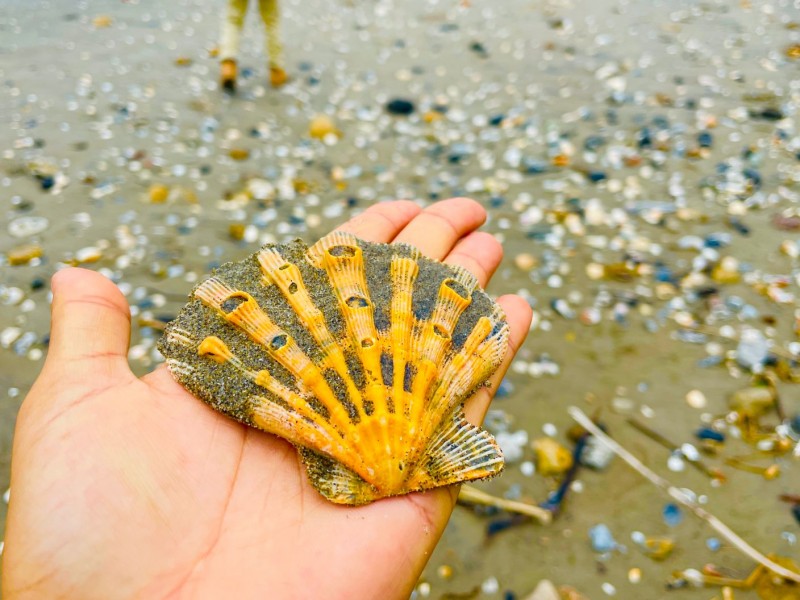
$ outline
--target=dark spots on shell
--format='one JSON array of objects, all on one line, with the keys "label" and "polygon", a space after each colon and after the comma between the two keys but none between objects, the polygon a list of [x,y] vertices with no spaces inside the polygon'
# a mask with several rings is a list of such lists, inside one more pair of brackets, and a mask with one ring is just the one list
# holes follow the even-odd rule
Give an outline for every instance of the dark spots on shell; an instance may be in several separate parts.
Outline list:
[{"label": "dark spots on shell", "polygon": [[298,286],[296,282],[291,282],[288,288],[289,293],[292,294],[296,293],[298,289]]},{"label": "dark spots on shell", "polygon": [[455,279],[448,279],[444,281],[444,285],[445,285],[461,297],[465,299],[470,299],[470,294],[466,287],[465,287]]},{"label": "dark spots on shell", "polygon": [[285,270],[289,268],[289,263],[284,263],[286,264],[283,264],[277,269],[281,270]]},{"label": "dark spots on shell", "polygon": [[247,300],[244,296],[238,295],[232,295],[221,303],[220,308],[227,314],[231,313]]},{"label": "dark spots on shell", "polygon": [[409,393],[412,391],[412,387],[414,378],[416,374],[416,369],[411,363],[407,363],[405,366],[404,381],[403,386],[405,391]]},{"label": "dark spots on shell", "polygon": [[[330,420],[330,414],[327,408],[316,398],[313,397],[308,400],[309,407],[326,420]],[[313,423],[313,420],[310,421]]]},{"label": "dark spots on shell", "polygon": [[351,377],[356,387],[360,390],[364,388],[365,384],[365,376],[363,366],[357,354],[353,352],[345,352],[345,360]]},{"label": "dark spots on shell", "polygon": [[358,423],[360,420],[360,415],[358,410],[348,396],[347,388],[345,382],[339,373],[332,369],[327,369],[322,372],[324,378],[333,392],[336,398],[344,407],[353,423]]},{"label": "dark spots on shell", "polygon": [[375,339],[370,337],[371,338],[365,338],[361,340],[361,347],[364,348],[369,348],[373,347],[375,343]]},{"label": "dark spots on shell", "polygon": [[330,255],[338,258],[341,257],[346,257],[351,258],[355,256],[357,252],[357,248],[352,246],[341,245],[331,247],[328,251]]},{"label": "dark spots on shell", "polygon": [[448,339],[451,337],[450,336],[447,331],[446,331],[439,325],[437,324],[433,326],[433,330],[435,334],[444,339]]},{"label": "dark spots on shell", "polygon": [[356,296],[352,296],[346,300],[347,306],[351,308],[361,308],[368,307],[369,303],[367,299],[363,297]]},{"label": "dark spots on shell", "polygon": [[270,342],[270,346],[272,350],[276,351],[280,349],[285,346],[288,342],[288,335],[284,334],[280,334],[272,338]]},{"label": "dark spots on shell", "polygon": [[371,416],[374,412],[374,405],[372,401],[368,400],[364,400],[363,403],[363,407],[364,411],[367,416]]},{"label": "dark spots on shell", "polygon": [[470,331],[463,327],[456,329],[452,337],[452,345],[454,348],[458,348],[462,347],[466,340],[470,332]]},{"label": "dark spots on shell", "polygon": [[356,424],[360,422],[360,415],[358,410],[356,406],[348,400],[343,403],[352,422]]},{"label": "dark spots on shell", "polygon": [[429,295],[421,297],[417,297],[416,294],[412,298],[413,309],[414,315],[418,320],[423,321],[428,319],[432,313],[436,298],[433,296]]},{"label": "dark spots on shell", "polygon": [[384,385],[388,387],[391,387],[393,383],[393,371],[394,367],[393,362],[393,356],[387,352],[383,352],[380,359],[382,376]]}]

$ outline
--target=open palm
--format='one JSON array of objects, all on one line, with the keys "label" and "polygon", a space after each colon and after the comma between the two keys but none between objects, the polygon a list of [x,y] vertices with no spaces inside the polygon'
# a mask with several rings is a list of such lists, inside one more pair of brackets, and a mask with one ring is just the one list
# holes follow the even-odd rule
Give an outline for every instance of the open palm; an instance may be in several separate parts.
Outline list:
[{"label": "open palm", "polygon": [[[54,276],[51,345],[46,365],[22,406],[16,427],[12,466],[12,495],[8,516],[2,583],[3,598],[317,598],[378,599],[407,598],[449,519],[457,490],[450,488],[386,499],[361,507],[342,507],[326,501],[310,486],[294,448],[285,441],[244,426],[213,411],[178,385],[163,367],[138,380],[126,362],[130,331],[128,304],[114,284],[94,272],[70,268]],[[475,231],[485,220],[485,211],[474,201],[453,198],[422,210],[410,201],[375,205],[340,228],[369,241],[411,243],[428,256],[471,269],[484,287],[501,260],[503,250],[493,236]],[[482,389],[465,407],[470,421],[479,422],[485,412],[495,387],[527,332],[531,310],[521,298],[509,296],[501,298],[511,329],[509,353],[488,388]]]}]

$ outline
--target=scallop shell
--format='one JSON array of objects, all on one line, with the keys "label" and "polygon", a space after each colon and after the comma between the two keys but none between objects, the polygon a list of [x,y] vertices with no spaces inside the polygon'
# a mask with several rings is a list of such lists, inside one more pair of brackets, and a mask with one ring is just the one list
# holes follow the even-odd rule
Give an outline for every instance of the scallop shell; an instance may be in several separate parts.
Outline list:
[{"label": "scallop shell", "polygon": [[312,485],[327,499],[340,504],[363,504],[382,498],[495,475],[503,469],[503,456],[491,434],[466,422],[461,405],[494,373],[506,353],[508,329],[502,309],[480,289],[474,276],[464,269],[428,259],[412,246],[370,243],[336,231],[309,247],[299,239],[283,245],[268,245],[241,262],[227,263],[192,291],[191,299],[167,329],[159,347],[173,376],[191,392],[216,409],[248,425],[282,437],[298,448]]}]

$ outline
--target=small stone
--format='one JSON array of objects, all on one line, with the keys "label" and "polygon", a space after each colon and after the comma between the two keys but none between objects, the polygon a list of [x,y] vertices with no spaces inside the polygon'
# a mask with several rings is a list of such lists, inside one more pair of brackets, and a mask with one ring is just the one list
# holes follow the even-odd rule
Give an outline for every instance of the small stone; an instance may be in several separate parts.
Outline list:
[{"label": "small stone", "polygon": [[717,552],[721,549],[722,545],[721,541],[717,538],[711,537],[706,540],[706,545],[709,550],[713,552]]},{"label": "small stone", "polygon": [[683,519],[683,513],[679,506],[673,503],[667,503],[662,510],[662,515],[665,523],[670,527],[674,527],[681,523]]},{"label": "small stone", "polygon": [[533,441],[532,446],[535,453],[537,469],[543,476],[559,475],[567,471],[573,465],[573,458],[571,453],[560,444],[551,438],[540,438]]},{"label": "small stone", "polygon": [[606,595],[612,596],[616,594],[616,589],[614,585],[608,582],[604,582],[601,586],[601,587],[603,591]]},{"label": "small stone", "polygon": [[412,101],[400,98],[396,98],[389,101],[386,105],[387,112],[394,115],[407,116],[413,113],[415,109],[415,105]]},{"label": "small stone", "polygon": [[526,253],[520,253],[515,257],[514,261],[516,266],[521,270],[525,271],[529,271],[536,266],[538,262],[536,258],[532,254]]},{"label": "small stone", "polygon": [[324,138],[330,135],[334,135],[338,137],[340,135],[332,118],[323,114],[319,114],[312,118],[309,125],[309,135],[313,138],[322,140]]},{"label": "small stone", "polygon": [[446,580],[451,578],[453,574],[453,570],[451,566],[445,564],[441,565],[437,568],[437,575],[441,578]]},{"label": "small stone", "polygon": [[238,161],[243,161],[248,159],[250,155],[250,151],[248,149],[239,147],[234,147],[229,150],[228,154],[231,159]]},{"label": "small stone", "polygon": [[642,573],[641,569],[637,568],[631,568],[628,572],[628,579],[630,583],[635,584],[639,583],[642,577]]},{"label": "small stone", "polygon": [[687,404],[691,407],[697,409],[702,409],[706,407],[707,401],[705,395],[699,390],[694,389],[687,393],[685,399]]},{"label": "small stone", "polygon": [[244,237],[246,225],[241,223],[234,223],[229,225],[228,231],[231,238],[237,241],[241,241]]},{"label": "small stone", "polygon": [[168,199],[169,193],[169,189],[166,185],[160,184],[154,184],[150,186],[148,193],[150,202],[156,204],[164,203]]},{"label": "small stone", "polygon": [[495,594],[499,589],[499,583],[496,577],[490,577],[482,582],[481,587],[481,591],[485,594]]},{"label": "small stone", "polygon": [[747,328],[742,331],[739,343],[736,350],[736,361],[743,367],[751,370],[758,373],[762,368],[767,359],[769,351],[769,346],[767,341],[762,332],[756,329],[751,328]]},{"label": "small stone", "polygon": [[108,15],[97,15],[92,20],[92,25],[97,29],[110,27],[113,23],[112,17]]},{"label": "small stone", "polygon": [[37,244],[25,244],[13,248],[7,252],[6,256],[10,265],[15,266],[28,264],[32,259],[40,258],[43,254],[43,248]]},{"label": "small stone", "polygon": [[609,552],[617,548],[618,544],[614,539],[609,528],[604,524],[597,524],[589,530],[589,536],[592,547],[596,552]]},{"label": "small stone", "polygon": [[79,264],[87,264],[96,262],[102,258],[103,254],[99,248],[92,246],[79,249],[75,254],[75,261]]},{"label": "small stone", "polygon": [[670,455],[667,461],[667,466],[670,471],[677,472],[682,472],[685,468],[685,463],[682,456],[677,453]]},{"label": "small stone", "polygon": [[4,329],[0,334],[0,347],[7,348],[11,347],[14,342],[22,335],[22,329],[18,327],[11,326]]},{"label": "small stone", "polygon": [[26,216],[15,219],[8,224],[8,233],[13,237],[20,238],[24,238],[39,234],[46,230],[49,226],[49,222],[47,218],[39,216]]},{"label": "small stone", "polygon": [[696,437],[701,440],[709,440],[715,442],[725,442],[725,436],[723,433],[719,432],[707,427],[702,427],[695,432]]}]

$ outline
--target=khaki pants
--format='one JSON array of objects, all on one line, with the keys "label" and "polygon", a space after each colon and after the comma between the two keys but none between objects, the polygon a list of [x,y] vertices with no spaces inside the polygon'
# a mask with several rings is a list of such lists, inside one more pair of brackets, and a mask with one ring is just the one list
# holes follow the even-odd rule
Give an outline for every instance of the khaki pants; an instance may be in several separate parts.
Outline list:
[{"label": "khaki pants", "polygon": [[[236,60],[239,48],[241,35],[248,6],[248,0],[228,0],[227,10],[222,28],[220,44],[220,57],[224,60],[229,59]],[[269,58],[269,66],[275,68],[283,68],[283,52],[279,32],[279,15],[278,0],[258,0],[260,14],[265,27],[265,40],[266,52]]]}]

